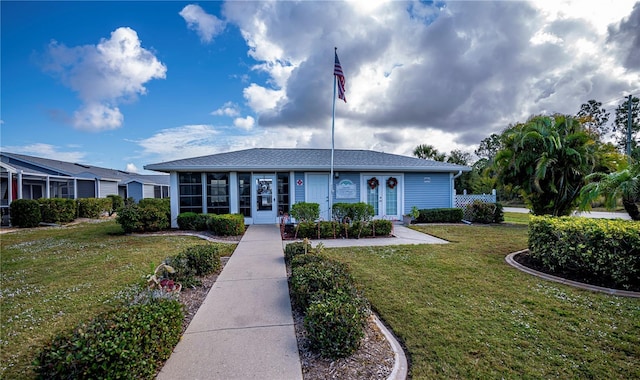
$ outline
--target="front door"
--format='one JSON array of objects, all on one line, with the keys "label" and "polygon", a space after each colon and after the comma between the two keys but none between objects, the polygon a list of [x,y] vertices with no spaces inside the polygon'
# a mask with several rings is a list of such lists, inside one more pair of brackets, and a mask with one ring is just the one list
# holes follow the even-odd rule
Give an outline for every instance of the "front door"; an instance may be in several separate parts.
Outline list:
[{"label": "front door", "polygon": [[399,175],[381,175],[372,174],[368,175],[364,175],[362,187],[366,189],[366,202],[374,207],[374,218],[383,218],[393,220],[401,220],[401,194],[402,177]]},{"label": "front door", "polygon": [[329,174],[307,174],[307,185],[306,202],[319,204],[320,208],[320,219],[325,220],[329,220]]},{"label": "front door", "polygon": [[253,174],[254,190],[254,195],[253,199],[254,207],[254,217],[253,224],[273,224],[277,223],[277,206],[276,202],[277,196],[277,187],[276,176],[273,174]]}]

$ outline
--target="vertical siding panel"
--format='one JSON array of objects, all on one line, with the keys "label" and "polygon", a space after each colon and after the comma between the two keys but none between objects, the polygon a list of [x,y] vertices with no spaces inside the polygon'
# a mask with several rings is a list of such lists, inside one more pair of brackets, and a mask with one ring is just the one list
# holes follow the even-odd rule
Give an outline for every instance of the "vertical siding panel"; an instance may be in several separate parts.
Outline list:
[{"label": "vertical siding panel", "polygon": [[100,197],[104,198],[108,195],[117,195],[118,193],[118,182],[100,180]]},{"label": "vertical siding panel", "polygon": [[[295,172],[295,198],[294,203],[303,202],[305,201],[305,189],[306,183],[304,183],[305,179],[305,177],[304,172]],[[300,180],[303,181],[303,185],[299,186],[297,183],[299,179]]]},{"label": "vertical siding panel", "polygon": [[451,207],[451,188],[450,173],[405,173],[404,177],[405,191],[405,202],[404,207],[406,213],[414,206],[420,209],[439,208],[447,208]]}]

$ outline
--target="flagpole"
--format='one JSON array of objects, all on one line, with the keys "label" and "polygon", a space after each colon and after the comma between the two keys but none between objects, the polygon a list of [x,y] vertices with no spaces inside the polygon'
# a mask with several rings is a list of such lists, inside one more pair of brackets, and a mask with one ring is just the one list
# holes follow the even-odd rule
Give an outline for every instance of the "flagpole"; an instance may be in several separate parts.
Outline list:
[{"label": "flagpole", "polygon": [[[329,191],[329,220],[333,219],[332,218],[333,189],[334,167],[334,142],[335,120],[336,91],[337,79],[334,73],[333,90],[333,95],[332,118],[331,141],[331,163],[330,168]],[[334,47],[334,54],[337,54],[337,47]]]}]

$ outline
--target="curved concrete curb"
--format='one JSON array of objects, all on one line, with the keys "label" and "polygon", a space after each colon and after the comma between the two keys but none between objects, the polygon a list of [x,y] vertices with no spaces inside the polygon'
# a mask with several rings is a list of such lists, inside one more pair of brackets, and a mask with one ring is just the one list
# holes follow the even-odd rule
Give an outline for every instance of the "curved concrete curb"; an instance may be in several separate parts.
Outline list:
[{"label": "curved concrete curb", "polygon": [[392,332],[384,325],[376,314],[372,313],[374,321],[389,343],[394,353],[394,366],[392,371],[386,380],[403,380],[407,378],[408,374],[408,364],[406,356],[402,347]]},{"label": "curved concrete curb", "polygon": [[597,292],[606,293],[612,295],[627,297],[640,298],[640,292],[627,291],[608,288],[586,284],[570,280],[540,272],[527,267],[515,261],[514,257],[517,255],[528,251],[528,249],[517,251],[510,254],[505,257],[505,261],[510,265],[519,270],[543,279],[560,283],[586,290]]}]

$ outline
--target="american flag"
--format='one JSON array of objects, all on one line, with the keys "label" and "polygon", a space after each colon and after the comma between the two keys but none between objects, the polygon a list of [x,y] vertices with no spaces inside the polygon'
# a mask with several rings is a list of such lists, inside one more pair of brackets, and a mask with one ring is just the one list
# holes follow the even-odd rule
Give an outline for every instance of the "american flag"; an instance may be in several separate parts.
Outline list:
[{"label": "american flag", "polygon": [[334,75],[335,75],[337,79],[338,97],[343,100],[346,104],[345,89],[345,77],[343,73],[341,65],[337,55],[337,52],[335,52],[335,56]]}]

